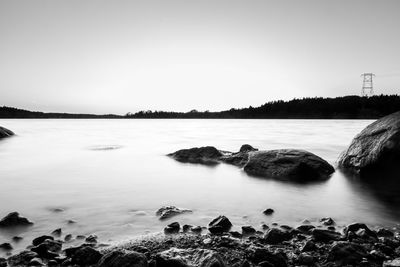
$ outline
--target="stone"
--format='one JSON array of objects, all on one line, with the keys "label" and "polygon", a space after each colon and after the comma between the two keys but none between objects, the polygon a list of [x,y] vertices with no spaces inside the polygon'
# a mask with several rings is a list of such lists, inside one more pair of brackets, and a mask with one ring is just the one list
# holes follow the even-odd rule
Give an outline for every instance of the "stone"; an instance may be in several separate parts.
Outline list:
[{"label": "stone", "polygon": [[400,267],[400,258],[396,258],[396,259],[384,261],[383,263],[383,267]]},{"label": "stone", "polygon": [[[344,153],[339,157],[338,164],[340,168],[352,170],[361,174],[366,174],[377,171],[386,171],[393,168],[398,170],[400,163],[400,112],[396,112],[375,121],[360,132],[352,141],[350,145]],[[380,178],[386,178],[382,175],[379,175]]]},{"label": "stone", "polygon": [[311,252],[316,250],[317,248],[316,244],[311,240],[308,240],[301,249],[302,252]]},{"label": "stone", "polygon": [[0,244],[0,249],[7,250],[12,250],[13,248],[11,244],[9,243],[4,243]]},{"label": "stone", "polygon": [[291,234],[287,231],[282,230],[278,228],[271,228],[264,236],[263,240],[268,244],[278,244],[283,242],[284,241],[290,240],[291,236]]},{"label": "stone", "polygon": [[242,234],[236,231],[230,231],[229,233],[232,237],[237,238],[242,238]]},{"label": "stone", "polygon": [[22,240],[24,238],[19,236],[15,236],[11,239],[15,242],[18,242]]},{"label": "stone", "polygon": [[12,131],[0,126],[0,139],[7,137],[13,136],[15,134]]},{"label": "stone", "polygon": [[168,225],[164,228],[164,233],[167,234],[174,234],[179,233],[180,229],[180,224],[178,222],[174,222]]},{"label": "stone", "polygon": [[224,267],[226,266],[220,255],[216,252],[211,250],[205,249],[187,249],[169,248],[171,249],[158,253],[156,256],[156,267],[165,267],[174,266],[178,267],[182,266],[189,267]]},{"label": "stone", "polygon": [[64,241],[67,242],[71,241],[72,239],[72,235],[71,234],[67,234],[64,238]]},{"label": "stone", "polygon": [[57,237],[61,236],[62,232],[62,229],[61,228],[57,228],[59,229],[55,229],[51,234],[54,236],[58,236]]},{"label": "stone", "polygon": [[0,267],[7,267],[8,263],[7,265],[7,260],[5,258],[1,258],[0,256]]},{"label": "stone", "polygon": [[314,229],[310,231],[315,241],[322,242],[336,241],[341,239],[341,234],[337,232],[329,230],[321,229]]},{"label": "stone", "polygon": [[221,234],[230,230],[232,226],[232,224],[226,216],[220,215],[209,223],[209,225],[208,230],[213,234]]},{"label": "stone", "polygon": [[202,227],[200,226],[194,226],[196,227],[192,227],[191,230],[193,233],[201,233],[202,231]]},{"label": "stone", "polygon": [[244,167],[245,172],[251,175],[269,178],[287,179],[290,180],[301,181],[320,180],[329,178],[334,171],[334,168],[327,162],[314,154],[304,150],[284,149],[279,150],[261,151],[252,152],[247,163]]},{"label": "stone", "polygon": [[110,252],[103,256],[97,266],[100,267],[147,267],[148,265],[147,259],[145,255],[144,254],[133,251],[121,250],[117,250],[119,251],[114,251]]},{"label": "stone", "polygon": [[361,223],[351,223],[353,224],[347,225],[344,229],[344,233],[348,238],[349,232],[357,233],[360,229],[364,230],[366,234],[372,237],[377,238],[377,234],[373,231],[368,228],[365,224]]},{"label": "stone", "polygon": [[334,262],[339,265],[353,264],[357,266],[362,260],[368,256],[366,251],[364,247],[358,244],[353,243],[349,242],[339,241],[341,242],[335,242],[329,252],[328,256],[328,260]]},{"label": "stone", "polygon": [[306,233],[310,233],[311,230],[315,228],[315,226],[307,224],[303,224],[305,225],[301,225],[295,228],[301,232]]},{"label": "stone", "polygon": [[327,226],[331,226],[335,224],[334,220],[333,219],[329,217],[325,217],[325,218],[320,219],[320,221],[323,225]]},{"label": "stone", "polygon": [[90,235],[87,237],[86,237],[85,241],[89,243],[97,243],[97,239],[98,237],[96,235],[92,234]]},{"label": "stone", "polygon": [[53,259],[57,257],[58,256],[58,252],[60,251],[62,246],[61,242],[56,241],[47,239],[40,244],[31,248],[31,251],[36,252],[40,258],[49,259]]},{"label": "stone", "polygon": [[286,260],[286,258],[280,253],[278,253],[272,252],[265,248],[255,248],[255,250],[250,255],[250,259],[257,264],[259,264],[263,262],[267,262],[271,264],[272,266],[277,267],[284,267],[288,266]]},{"label": "stone", "polygon": [[183,224],[182,230],[185,234],[186,233],[190,231],[193,227],[194,226],[185,224],[184,226]]},{"label": "stone", "polygon": [[75,251],[76,252],[72,255],[71,259],[74,264],[78,264],[79,266],[92,265],[98,263],[102,257],[102,255],[100,252],[89,246],[84,246]]},{"label": "stone", "polygon": [[28,266],[30,261],[38,256],[38,254],[34,252],[26,250],[9,257],[8,260],[7,260],[10,266]]},{"label": "stone", "polygon": [[168,219],[177,215],[187,213],[193,212],[191,210],[178,208],[174,206],[163,206],[158,210],[156,211],[156,215],[159,216],[159,219],[162,220]]},{"label": "stone", "polygon": [[39,258],[33,258],[29,263],[28,265],[31,266],[43,266],[45,265],[41,259]]},{"label": "stone", "polygon": [[199,163],[208,165],[217,164],[221,156],[223,156],[223,155],[219,150],[214,147],[210,146],[205,146],[207,147],[203,147],[186,149],[179,150],[173,153],[168,154],[168,157],[169,156],[180,162],[191,163]]},{"label": "stone", "polygon": [[309,266],[314,264],[315,262],[315,260],[313,256],[308,253],[304,253],[304,252],[300,254],[297,259],[297,262],[302,265],[306,265]]},{"label": "stone", "polygon": [[242,233],[244,236],[253,235],[257,232],[256,231],[252,226],[242,226]]},{"label": "stone", "polygon": [[18,212],[12,212],[10,213],[2,219],[0,221],[0,227],[9,227],[24,226],[28,226],[34,224],[31,222],[26,218],[20,216]]},{"label": "stone", "polygon": [[54,237],[52,236],[45,235],[38,237],[34,239],[33,240],[32,242],[33,246],[37,246],[44,242],[46,240],[54,240]]},{"label": "stone", "polygon": [[393,237],[394,235],[394,233],[393,232],[389,230],[384,228],[380,228],[379,230],[378,228],[377,235],[377,236],[382,237]]},{"label": "stone", "polygon": [[270,208],[268,208],[262,212],[266,215],[272,215],[274,212],[274,210]]}]

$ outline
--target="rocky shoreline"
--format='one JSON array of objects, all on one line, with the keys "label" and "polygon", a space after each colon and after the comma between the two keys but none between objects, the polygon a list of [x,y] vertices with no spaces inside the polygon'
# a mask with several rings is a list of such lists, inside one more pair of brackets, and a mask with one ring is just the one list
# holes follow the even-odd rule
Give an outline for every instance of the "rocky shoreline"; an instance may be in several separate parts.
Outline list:
[{"label": "rocky shoreline", "polygon": [[[143,267],[147,266],[160,267],[176,266],[189,267],[207,267],[230,266],[238,267],[259,266],[277,267],[294,266],[400,266],[400,234],[399,229],[371,228],[362,223],[354,223],[344,227],[338,226],[332,218],[321,218],[317,224],[312,224],[307,220],[296,226],[280,225],[273,223],[269,225],[264,224],[257,227],[247,225],[241,226],[242,232],[230,231],[233,225],[227,217],[221,215],[210,222],[208,226],[180,225],[178,221],[168,223],[164,229],[164,233],[153,234],[111,246],[98,242],[97,235],[81,236],[63,235],[62,229],[57,229],[51,233],[33,239],[31,244],[24,250],[7,258],[0,258],[0,267],[13,266],[73,266],[126,267],[130,266]],[[16,213],[11,213],[0,221],[0,227],[28,226],[33,223]],[[0,249],[12,251],[11,243],[2,243]],[[170,218],[179,214],[179,209],[175,207],[168,207],[172,212]],[[267,216],[273,213],[273,209],[266,209],[264,213]],[[76,240],[81,242],[76,246]]]}]

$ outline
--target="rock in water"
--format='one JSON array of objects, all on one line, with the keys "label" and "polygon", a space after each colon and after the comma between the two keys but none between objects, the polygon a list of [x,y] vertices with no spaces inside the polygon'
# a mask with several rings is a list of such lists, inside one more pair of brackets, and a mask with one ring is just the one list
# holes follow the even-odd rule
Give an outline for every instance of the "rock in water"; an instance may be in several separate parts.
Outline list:
[{"label": "rock in water", "polygon": [[270,178],[287,178],[297,180],[312,180],[327,179],[334,172],[334,168],[327,162],[314,154],[303,150],[285,149],[280,150],[260,151],[250,153],[248,162],[244,167],[245,172],[252,175]]},{"label": "rock in water", "polygon": [[397,259],[385,261],[383,264],[383,267],[400,267],[400,258],[397,258]]},{"label": "rock in water", "polygon": [[20,216],[18,212],[13,212],[11,213],[10,213],[6,216],[0,221],[0,227],[6,227],[25,226],[32,225],[33,223],[31,222],[26,218]]},{"label": "rock in water", "polygon": [[167,155],[178,161],[183,162],[191,163],[212,164],[217,164],[219,159],[223,154],[218,150],[214,147],[210,146],[206,146],[206,147],[183,149]]},{"label": "rock in water", "polygon": [[191,210],[178,208],[174,206],[164,206],[157,210],[156,215],[160,217],[158,218],[161,220],[168,219],[172,217],[180,214],[192,212]]},{"label": "rock in water", "polygon": [[158,254],[156,258],[156,266],[174,266],[178,267],[182,266],[193,267],[224,267],[226,266],[221,257],[218,253],[211,250],[203,249],[184,249],[172,248]]},{"label": "rock in water", "polygon": [[367,257],[367,254],[364,247],[358,244],[353,243],[349,242],[336,242],[332,247],[328,255],[328,260],[336,262],[337,266],[339,266],[351,264],[355,264],[355,266],[359,266],[360,262],[364,259],[363,258]]},{"label": "rock in water", "polygon": [[9,137],[15,134],[12,131],[0,126],[0,139],[2,138]]},{"label": "rock in water", "polygon": [[211,233],[228,232],[231,228],[233,226],[229,219],[226,216],[220,215],[209,223],[209,230]]},{"label": "rock in water", "polygon": [[384,117],[372,123],[359,133],[353,140],[348,148],[340,157],[338,162],[340,168],[353,170],[362,174],[364,172],[384,170],[395,168],[399,168],[400,160],[400,112],[397,112]]},{"label": "rock in water", "polygon": [[132,267],[130,266],[139,267],[147,267],[148,265],[146,256],[144,254],[132,251],[123,250],[121,251],[113,251],[103,256],[98,264],[98,267]]}]

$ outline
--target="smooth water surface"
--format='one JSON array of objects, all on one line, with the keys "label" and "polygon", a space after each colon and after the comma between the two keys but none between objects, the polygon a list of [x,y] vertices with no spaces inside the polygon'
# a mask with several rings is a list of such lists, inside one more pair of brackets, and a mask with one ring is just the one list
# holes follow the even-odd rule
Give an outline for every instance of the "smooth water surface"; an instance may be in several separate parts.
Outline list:
[{"label": "smooth water surface", "polygon": [[[250,177],[237,167],[223,164],[211,167],[177,162],[164,155],[182,148],[211,145],[223,150],[237,151],[242,144],[248,143],[260,149],[297,148],[309,150],[333,164],[355,135],[372,121],[361,120],[101,120],[35,119],[31,120],[0,120],[1,125],[14,131],[18,136],[0,140],[0,218],[12,211],[17,211],[36,223],[31,228],[10,230],[0,230],[0,243],[9,242],[14,235],[25,237],[19,244],[11,243],[16,249],[24,247],[36,236],[49,233],[60,226],[65,234],[97,234],[102,242],[117,241],[148,233],[161,231],[165,225],[173,221],[196,225],[206,226],[210,220],[220,214],[228,216],[238,230],[241,225],[252,225],[258,228],[260,224],[276,222],[294,225],[306,218],[313,221],[326,216],[333,217],[340,225],[355,221],[360,221],[373,225],[395,226],[400,218],[400,209],[380,197],[374,189],[346,176],[337,171],[327,182],[300,184]],[[192,209],[194,213],[178,216],[168,221],[159,221],[154,212],[163,205],[171,205]],[[274,216],[264,216],[261,211],[269,207],[275,210]],[[68,224],[67,220],[75,220],[76,224]],[[62,208],[63,212],[53,212],[57,208]]]}]

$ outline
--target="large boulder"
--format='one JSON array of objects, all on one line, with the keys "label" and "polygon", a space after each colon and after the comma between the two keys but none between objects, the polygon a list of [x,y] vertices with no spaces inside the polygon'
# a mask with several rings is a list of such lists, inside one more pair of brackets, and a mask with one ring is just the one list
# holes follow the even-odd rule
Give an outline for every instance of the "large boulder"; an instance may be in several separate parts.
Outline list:
[{"label": "large boulder", "polygon": [[216,252],[211,250],[205,249],[184,249],[172,248],[157,254],[156,260],[156,266],[159,267],[179,266],[184,267],[224,267],[226,266],[220,255]]},{"label": "large boulder", "polygon": [[373,171],[387,170],[393,168],[399,168],[400,160],[400,111],[384,117],[370,124],[355,137],[348,148],[340,157],[338,161],[339,168],[347,169],[362,173]]},{"label": "large boulder", "polygon": [[10,213],[2,219],[0,221],[0,228],[10,227],[23,226],[28,226],[34,224],[31,222],[26,218],[20,216],[18,212],[12,212]]},{"label": "large boulder", "polygon": [[12,131],[0,126],[0,139],[2,138],[9,137],[15,134]]},{"label": "large boulder", "polygon": [[178,161],[188,163],[214,164],[217,164],[219,159],[223,155],[219,150],[214,147],[210,146],[205,146],[207,147],[203,147],[186,149],[179,150],[173,153],[167,155],[171,157]]},{"label": "large boulder", "polygon": [[248,162],[244,167],[244,171],[249,174],[252,175],[270,178],[274,178],[296,180],[310,180],[327,179],[334,172],[334,168],[326,161],[312,153],[303,150],[285,149],[278,150],[262,151],[253,152],[250,154]]}]

